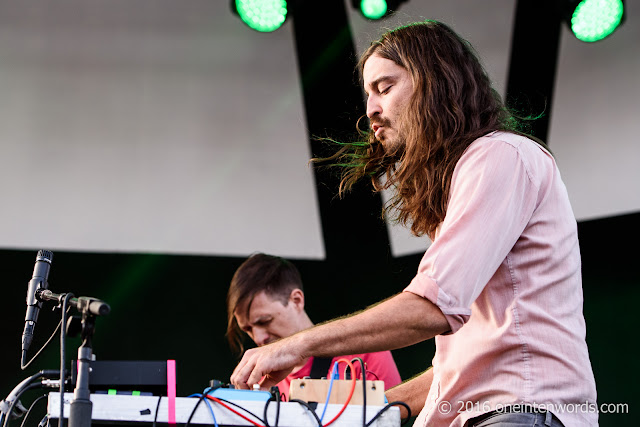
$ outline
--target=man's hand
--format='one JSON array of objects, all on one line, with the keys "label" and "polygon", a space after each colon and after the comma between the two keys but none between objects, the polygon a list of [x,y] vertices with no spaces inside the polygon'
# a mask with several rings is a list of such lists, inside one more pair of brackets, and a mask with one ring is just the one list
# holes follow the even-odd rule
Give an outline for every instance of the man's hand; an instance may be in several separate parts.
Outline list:
[{"label": "man's hand", "polygon": [[262,389],[268,389],[283,380],[292,371],[294,367],[304,364],[306,357],[302,355],[296,345],[294,337],[290,337],[265,346],[248,350],[244,354],[242,359],[235,369],[231,377],[231,382],[237,389],[251,389],[254,384],[259,384]]},{"label": "man's hand", "polygon": [[[411,411],[412,416],[416,416],[422,410],[428,395],[433,379],[433,371],[431,368],[426,371],[397,386],[386,391],[385,396],[389,402],[397,401],[401,401],[407,404]],[[403,406],[399,406],[401,414],[401,418],[405,419],[409,415],[407,411]]]}]

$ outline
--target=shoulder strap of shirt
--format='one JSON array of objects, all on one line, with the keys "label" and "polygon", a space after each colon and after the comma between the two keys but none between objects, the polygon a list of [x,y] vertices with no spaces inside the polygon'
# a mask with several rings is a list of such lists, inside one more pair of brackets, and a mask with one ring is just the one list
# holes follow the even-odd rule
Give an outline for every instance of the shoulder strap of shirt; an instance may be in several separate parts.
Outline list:
[{"label": "shoulder strap of shirt", "polygon": [[310,375],[310,379],[318,379],[326,377],[331,365],[332,358],[320,357],[314,357],[313,360]]}]

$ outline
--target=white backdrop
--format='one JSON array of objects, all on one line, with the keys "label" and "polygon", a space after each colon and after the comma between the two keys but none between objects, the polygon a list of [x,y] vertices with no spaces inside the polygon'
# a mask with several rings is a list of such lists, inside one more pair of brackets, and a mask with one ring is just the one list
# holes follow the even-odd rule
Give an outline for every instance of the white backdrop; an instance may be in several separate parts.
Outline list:
[{"label": "white backdrop", "polygon": [[[274,33],[261,34],[248,29],[230,11],[228,1],[190,0],[37,0],[30,2],[0,1],[0,247],[105,252],[140,252],[245,256],[257,250],[295,258],[323,258],[324,252],[312,172],[308,165],[309,152],[290,22]],[[578,219],[592,219],[640,210],[640,151],[639,136],[640,17],[627,1],[627,23],[609,39],[595,44],[580,43],[563,30],[549,141],[555,153]],[[475,45],[501,94],[506,86],[514,0],[439,0],[429,1],[409,0],[392,19],[370,23],[354,11],[349,11],[358,54],[387,27],[427,18],[444,20]],[[429,240],[411,238],[406,230],[393,226],[390,231],[393,254],[399,255],[422,252]]]}]

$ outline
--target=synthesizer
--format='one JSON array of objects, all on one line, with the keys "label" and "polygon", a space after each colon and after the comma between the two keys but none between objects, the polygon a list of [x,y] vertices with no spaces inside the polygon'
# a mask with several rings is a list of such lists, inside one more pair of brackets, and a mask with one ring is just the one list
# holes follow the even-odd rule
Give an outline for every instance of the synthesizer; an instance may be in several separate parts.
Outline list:
[{"label": "synthesizer", "polygon": [[[205,401],[199,402],[199,397],[176,397],[172,399],[165,397],[142,395],[136,396],[130,395],[91,394],[92,410],[92,425],[152,425],[155,419],[158,425],[176,424],[184,426],[191,417],[190,425],[247,426],[264,426],[265,404],[264,400],[229,400],[225,407],[225,401],[219,402],[209,401],[209,406]],[[329,403],[325,409],[325,403],[318,403],[314,411],[318,417],[324,412],[322,423],[327,423],[343,410],[331,425],[337,427],[353,427],[362,426],[374,418],[385,407],[378,405],[366,405],[366,423],[363,424],[364,409],[362,405],[349,404],[345,409],[342,404]],[[277,427],[318,427],[318,422],[310,409],[296,402],[282,402],[278,403],[271,401],[267,407],[266,418],[269,426],[275,426],[278,417]],[[380,414],[370,427],[400,427],[400,410],[396,407],[390,407]],[[51,425],[56,425],[60,414],[60,394],[56,392],[49,392],[48,412]],[[64,393],[64,418],[68,418],[73,393]],[[236,412],[227,409],[232,407]]]}]

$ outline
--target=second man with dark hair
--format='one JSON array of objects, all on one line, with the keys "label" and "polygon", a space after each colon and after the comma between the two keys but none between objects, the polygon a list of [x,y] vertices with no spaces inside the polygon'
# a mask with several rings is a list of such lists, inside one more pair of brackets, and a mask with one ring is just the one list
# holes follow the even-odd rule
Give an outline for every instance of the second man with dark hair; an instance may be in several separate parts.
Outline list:
[{"label": "second man with dark hair", "polygon": [[[288,260],[275,256],[258,253],[248,258],[238,269],[233,276],[227,296],[227,309],[228,319],[227,336],[232,349],[239,352],[244,350],[243,339],[245,334],[249,336],[257,346],[262,346],[287,337],[314,326],[305,309],[305,297],[301,277],[296,267]],[[401,383],[400,375],[390,351],[381,352],[349,355],[331,358],[310,358],[300,361],[290,374],[277,384],[281,394],[289,397],[289,388],[292,380],[307,377],[316,378],[329,377],[334,364],[340,358],[352,359],[358,357],[364,360],[367,380],[382,380],[385,384],[385,390]],[[355,365],[356,377],[360,377],[359,365]],[[343,365],[339,371],[343,379]]]}]

